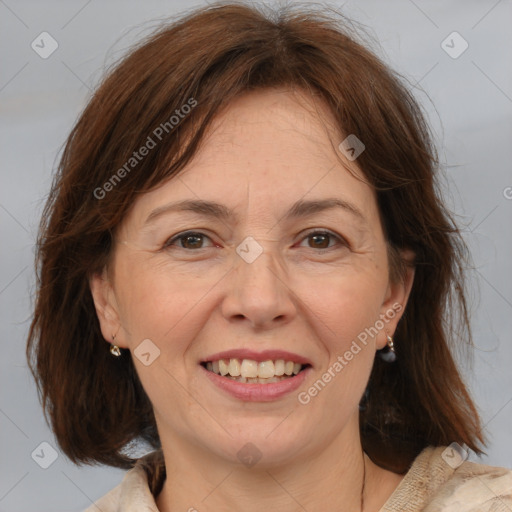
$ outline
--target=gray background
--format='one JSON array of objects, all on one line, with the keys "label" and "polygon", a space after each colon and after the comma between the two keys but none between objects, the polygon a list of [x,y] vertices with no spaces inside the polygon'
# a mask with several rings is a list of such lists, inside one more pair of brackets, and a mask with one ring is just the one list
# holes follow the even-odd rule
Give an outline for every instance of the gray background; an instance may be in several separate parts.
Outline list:
[{"label": "gray background", "polygon": [[[165,1],[32,1],[0,0],[0,43],[1,169],[0,212],[1,234],[0,301],[1,308],[0,457],[0,511],[80,511],[122,479],[123,471],[97,467],[75,467],[61,454],[47,470],[40,468],[30,455],[44,440],[56,449],[56,443],[43,418],[35,390],[25,362],[24,349],[34,291],[33,246],[39,217],[61,146],[106,66],[153,25],[148,20],[161,19],[203,2]],[[429,115],[446,169],[447,200],[459,218],[476,265],[469,275],[474,305],[472,316],[476,345],[473,367],[465,365],[465,372],[484,421],[489,440],[488,455],[481,462],[512,467],[510,431],[512,416],[512,343],[512,274],[511,270],[512,162],[512,58],[512,3],[508,1],[439,1],[401,0],[385,1],[351,1],[344,4],[343,12],[368,26],[381,43],[380,55],[409,80]],[[60,46],[48,59],[42,59],[31,49],[31,43],[42,31],[50,32]],[[455,60],[444,51],[440,43],[455,30],[470,44],[467,50]],[[448,40],[454,51],[462,47]]]}]

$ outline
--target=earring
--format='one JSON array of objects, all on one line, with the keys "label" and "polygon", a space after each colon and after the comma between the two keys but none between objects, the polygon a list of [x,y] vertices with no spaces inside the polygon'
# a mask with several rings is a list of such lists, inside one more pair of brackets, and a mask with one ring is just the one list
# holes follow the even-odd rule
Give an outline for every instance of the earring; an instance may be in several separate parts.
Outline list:
[{"label": "earring", "polygon": [[393,339],[391,336],[387,335],[387,346],[386,348],[379,351],[379,356],[380,354],[381,359],[388,363],[392,363],[392,362],[396,361],[397,356],[396,355],[394,347]]},{"label": "earring", "polygon": [[[119,347],[120,346],[114,345],[116,344],[111,344],[110,348],[110,352],[113,356],[118,357],[122,356],[121,355],[121,351]],[[112,340],[114,343],[116,335],[112,335]]]}]

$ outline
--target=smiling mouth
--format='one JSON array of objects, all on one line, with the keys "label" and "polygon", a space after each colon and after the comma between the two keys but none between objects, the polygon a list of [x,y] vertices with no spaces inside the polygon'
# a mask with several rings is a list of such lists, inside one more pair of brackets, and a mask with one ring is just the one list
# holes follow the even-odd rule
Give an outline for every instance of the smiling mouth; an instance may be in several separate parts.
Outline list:
[{"label": "smiling mouth", "polygon": [[276,383],[293,377],[310,366],[309,364],[302,364],[291,361],[286,361],[282,359],[274,360],[269,360],[260,362],[249,359],[239,359],[234,358],[203,362],[200,364],[207,370],[216,374],[241,383],[254,384]]}]

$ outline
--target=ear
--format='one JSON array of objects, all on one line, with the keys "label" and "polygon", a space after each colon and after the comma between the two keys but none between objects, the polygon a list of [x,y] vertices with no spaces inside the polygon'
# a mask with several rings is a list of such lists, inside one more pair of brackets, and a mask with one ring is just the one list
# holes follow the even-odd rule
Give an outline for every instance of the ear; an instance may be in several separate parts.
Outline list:
[{"label": "ear", "polygon": [[100,326],[103,336],[105,340],[122,348],[127,348],[121,326],[119,310],[112,285],[108,278],[107,271],[105,268],[101,273],[95,273],[89,279],[89,284]]},{"label": "ear", "polygon": [[387,335],[393,336],[396,330],[397,325],[405,310],[412,287],[415,273],[414,260],[415,254],[409,250],[401,250],[399,255],[405,265],[405,272],[398,278],[392,279],[390,278],[384,301],[381,307],[380,318],[384,324],[384,328],[380,330],[376,340],[376,346],[377,350],[384,348],[387,343]]}]

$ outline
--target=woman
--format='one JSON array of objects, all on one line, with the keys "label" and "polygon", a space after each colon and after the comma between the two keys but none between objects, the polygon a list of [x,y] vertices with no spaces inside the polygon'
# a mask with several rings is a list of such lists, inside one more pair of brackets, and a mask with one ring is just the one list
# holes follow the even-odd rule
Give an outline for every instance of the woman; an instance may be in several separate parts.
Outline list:
[{"label": "woman", "polygon": [[[27,351],[61,449],[76,463],[97,462],[130,469],[122,484],[89,509],[106,511],[345,510],[378,511],[411,510],[506,510],[512,506],[512,472],[465,461],[469,449],[481,454],[483,439],[479,417],[448,348],[457,335],[470,339],[462,272],[464,245],[436,190],[436,155],[418,105],[393,73],[361,44],[339,17],[317,11],[263,12],[241,4],[216,5],[196,11],[164,28],[127,56],[99,87],[70,135],[43,219],[38,256],[40,283]],[[127,454],[131,442],[147,441],[155,451],[137,461]]]}]

